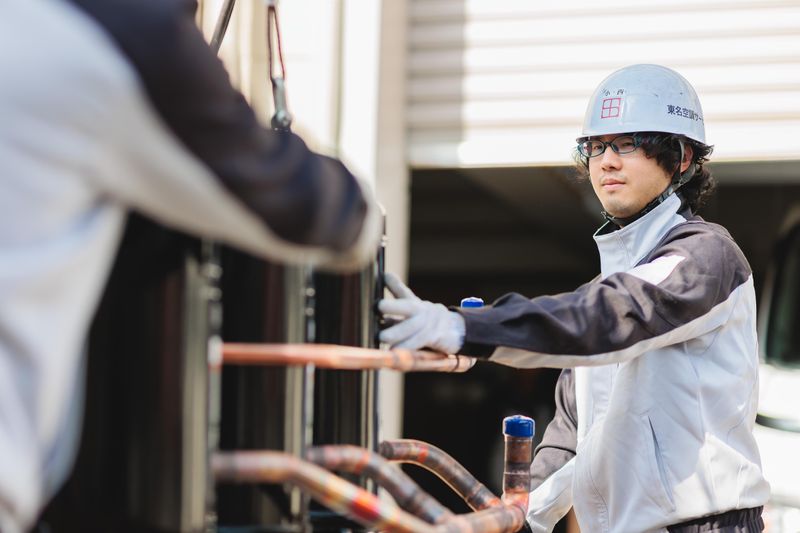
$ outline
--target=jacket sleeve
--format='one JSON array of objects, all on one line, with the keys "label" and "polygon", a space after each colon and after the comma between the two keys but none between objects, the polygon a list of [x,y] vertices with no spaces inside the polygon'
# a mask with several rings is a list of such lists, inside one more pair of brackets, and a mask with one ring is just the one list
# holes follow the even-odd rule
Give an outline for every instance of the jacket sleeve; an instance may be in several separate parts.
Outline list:
[{"label": "jacket sleeve", "polygon": [[577,415],[573,371],[565,368],[561,373],[557,382],[555,396],[556,412],[554,418],[548,425],[541,442],[536,450],[531,469],[532,481],[529,502],[528,521],[533,531],[551,531],[555,525],[569,510],[572,505],[572,461],[576,454],[577,440]]},{"label": "jacket sleeve", "polygon": [[114,113],[107,117],[106,151],[116,155],[106,175],[94,177],[108,194],[160,221],[194,233],[201,232],[279,260],[343,265],[363,262],[375,251],[381,227],[379,210],[368,189],[338,161],[312,152],[296,134],[276,132],[261,126],[241,94],[232,87],[223,66],[203,38],[193,19],[196,3],[188,0],[73,0],[76,5],[106,33],[110,43],[133,71],[132,89],[115,96]]},{"label": "jacket sleeve", "polygon": [[742,291],[752,290],[752,275],[743,254],[725,231],[703,221],[683,223],[675,227],[649,257],[629,271],[616,273],[605,278],[582,286],[573,292],[528,299],[518,294],[507,294],[485,309],[460,310],[466,322],[465,343],[460,353],[489,356],[493,361],[521,368],[540,367],[562,368],[585,365],[599,365],[628,361],[648,351],[684,341],[714,330],[726,321]]}]

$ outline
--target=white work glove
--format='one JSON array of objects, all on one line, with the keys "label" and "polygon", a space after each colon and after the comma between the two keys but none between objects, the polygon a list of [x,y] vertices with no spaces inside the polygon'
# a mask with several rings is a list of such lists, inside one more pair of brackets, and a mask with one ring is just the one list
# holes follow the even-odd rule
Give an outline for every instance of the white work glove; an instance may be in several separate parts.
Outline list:
[{"label": "white work glove", "polygon": [[377,306],[383,315],[401,317],[403,320],[380,333],[380,340],[394,348],[402,348],[414,350],[426,347],[446,353],[456,353],[463,345],[465,333],[465,322],[460,314],[450,311],[443,305],[421,300],[393,274],[385,273],[385,285],[397,299],[382,299]]}]

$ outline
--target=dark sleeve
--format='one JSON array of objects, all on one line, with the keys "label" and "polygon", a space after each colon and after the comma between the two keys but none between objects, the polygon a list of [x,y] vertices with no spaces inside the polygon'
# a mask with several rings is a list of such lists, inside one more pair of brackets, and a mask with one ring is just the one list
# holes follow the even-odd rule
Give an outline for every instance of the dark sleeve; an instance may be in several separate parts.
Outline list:
[{"label": "dark sleeve", "polygon": [[194,21],[196,3],[192,0],[72,0],[107,32],[137,73],[149,100],[165,124],[192,154],[208,167],[228,190],[262,219],[266,225],[280,237],[296,244],[324,246],[343,251],[357,239],[366,215],[367,205],[356,179],[339,161],[311,152],[300,138],[292,133],[279,133],[262,127],[242,95],[232,87],[224,67],[205,41]]},{"label": "dark sleeve", "polygon": [[559,469],[576,455],[577,439],[577,411],[575,399],[575,389],[573,373],[573,369],[563,369],[556,384],[555,399],[556,411],[553,420],[548,424],[541,442],[537,447],[531,469],[531,490],[535,490],[540,485],[551,475]]},{"label": "dark sleeve", "polygon": [[492,360],[519,367],[596,365],[627,361],[647,351],[687,340],[722,325],[734,306],[738,292],[753,286],[750,269],[740,250],[724,231],[702,222],[681,224],[671,231],[657,249],[637,267],[582,286],[573,292],[530,299],[515,293],[505,295],[488,308],[458,311],[465,317],[466,330],[462,354],[483,356],[491,354]]}]

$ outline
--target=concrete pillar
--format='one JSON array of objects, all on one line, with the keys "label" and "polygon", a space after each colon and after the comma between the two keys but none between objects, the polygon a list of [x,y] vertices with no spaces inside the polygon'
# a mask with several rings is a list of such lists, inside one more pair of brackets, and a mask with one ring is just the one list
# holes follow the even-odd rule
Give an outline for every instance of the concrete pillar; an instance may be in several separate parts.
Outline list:
[{"label": "concrete pillar", "polygon": [[[378,199],[387,211],[387,270],[406,278],[408,266],[409,169],[406,163],[405,136],[405,68],[407,21],[407,0],[343,0],[342,19],[342,60],[340,134],[340,155],[361,175],[374,184]],[[380,381],[382,429],[380,438],[397,438],[402,433],[402,374],[383,372]]]}]

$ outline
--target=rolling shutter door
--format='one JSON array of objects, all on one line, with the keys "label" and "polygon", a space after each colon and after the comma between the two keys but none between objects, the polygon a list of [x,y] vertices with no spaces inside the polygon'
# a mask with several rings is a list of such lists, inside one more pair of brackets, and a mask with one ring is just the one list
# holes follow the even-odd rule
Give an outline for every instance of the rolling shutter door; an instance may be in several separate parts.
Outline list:
[{"label": "rolling shutter door", "polygon": [[631,63],[656,63],[675,68],[694,84],[703,103],[709,143],[716,145],[714,160],[774,160],[800,158],[800,1],[690,0],[631,0],[542,2],[527,0],[411,0],[408,77],[408,157],[411,168],[550,165],[569,164],[574,140],[579,133],[586,102],[595,86],[612,70]]}]

